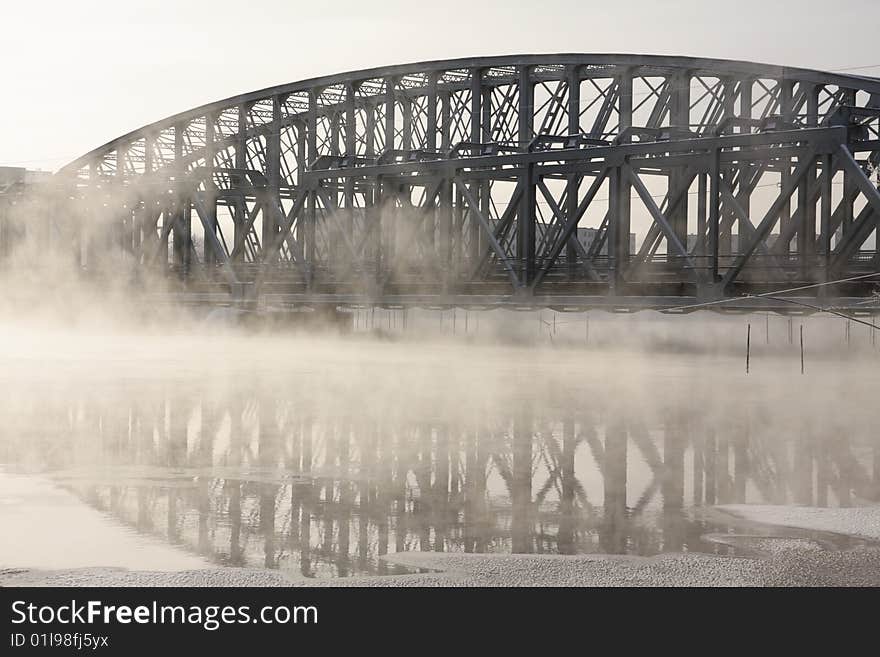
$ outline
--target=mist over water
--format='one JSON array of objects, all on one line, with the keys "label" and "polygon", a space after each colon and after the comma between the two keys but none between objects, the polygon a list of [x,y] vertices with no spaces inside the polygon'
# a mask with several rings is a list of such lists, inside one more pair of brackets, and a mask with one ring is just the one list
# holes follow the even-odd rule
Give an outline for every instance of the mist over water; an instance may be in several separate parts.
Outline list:
[{"label": "mist over water", "polygon": [[334,577],[402,572],[379,557],[402,551],[651,554],[679,552],[739,553],[716,537],[739,529],[710,509],[729,502],[847,506],[880,500],[880,447],[874,410],[880,381],[880,340],[866,326],[831,316],[804,316],[572,312],[407,308],[282,309],[184,308],[167,301],[173,282],[109,251],[83,271],[64,239],[47,249],[30,215],[20,214],[15,247],[0,264],[0,386],[0,527],[0,567],[67,568],[98,566],[168,570],[231,566],[280,569],[295,577]]},{"label": "mist over water", "polygon": [[[786,317],[748,317],[564,314],[542,313],[447,311],[395,311],[360,310],[350,317],[354,333],[325,329],[248,330],[193,313],[136,327],[132,321],[80,321],[74,329],[37,321],[5,321],[0,328],[0,418],[0,460],[4,481],[49,481],[134,539],[170,546],[165,565],[173,569],[183,555],[210,564],[279,568],[296,576],[325,577],[398,572],[378,556],[399,551],[435,551],[653,554],[686,550],[728,554],[734,550],[705,536],[735,530],[707,511],[714,504],[736,502],[845,506],[880,499],[880,454],[875,415],[879,352],[867,332],[852,327],[846,344],[844,320],[794,318],[792,343]],[[4,530],[47,535],[42,517],[11,518],[7,504]],[[60,551],[79,528],[57,513],[46,516]],[[41,566],[20,540],[17,553],[2,555],[0,565]],[[810,340],[805,374],[801,376],[797,332],[803,321]],[[751,368],[745,375],[745,327],[752,323]],[[151,552],[150,566],[164,558]]]}]

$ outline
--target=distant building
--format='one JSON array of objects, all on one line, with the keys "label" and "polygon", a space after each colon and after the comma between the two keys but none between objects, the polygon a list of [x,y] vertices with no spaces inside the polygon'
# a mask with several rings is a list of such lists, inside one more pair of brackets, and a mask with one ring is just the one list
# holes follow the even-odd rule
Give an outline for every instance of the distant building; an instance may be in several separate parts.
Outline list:
[{"label": "distant building", "polygon": [[[739,237],[737,233],[732,233],[730,239],[730,246],[729,253],[724,253],[724,255],[739,253]],[[693,253],[697,240],[697,234],[688,234],[687,239],[687,249],[689,253]],[[772,248],[779,237],[779,234],[774,233],[767,236],[765,242],[768,248]],[[793,248],[796,248],[796,237],[792,241]]]},{"label": "distant building", "polygon": [[[587,252],[599,234],[598,228],[583,227],[577,227],[577,239],[584,247]],[[636,253],[636,233],[630,233],[629,238],[629,253],[632,254]],[[607,239],[599,252],[600,255],[608,255],[608,244]]]},{"label": "distant building", "polygon": [[14,221],[15,206],[28,197],[35,189],[39,189],[41,184],[47,182],[51,179],[52,173],[44,171],[33,171],[17,167],[0,167],[0,256],[6,256],[11,252],[12,244],[24,234],[27,225],[36,223],[34,219],[28,217],[29,222],[23,222],[21,217]]},{"label": "distant building", "polygon": [[13,188],[35,184],[47,181],[52,176],[52,172],[42,171],[36,171],[18,167],[0,167],[0,193],[11,191]]},{"label": "distant building", "polygon": [[[599,235],[599,229],[590,227],[578,227],[576,231],[576,236],[579,243],[583,246],[585,251],[589,252],[592,245]],[[629,246],[629,253],[632,254],[636,253],[636,233],[630,233]],[[603,244],[598,254],[608,256],[608,244],[607,239]],[[549,228],[549,224],[539,223],[539,229],[542,235]]]}]

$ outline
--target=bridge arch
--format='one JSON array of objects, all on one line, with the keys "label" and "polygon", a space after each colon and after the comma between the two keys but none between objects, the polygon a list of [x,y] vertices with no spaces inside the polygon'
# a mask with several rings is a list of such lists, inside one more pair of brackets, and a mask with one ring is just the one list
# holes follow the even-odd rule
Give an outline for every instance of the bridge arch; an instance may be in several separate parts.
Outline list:
[{"label": "bridge arch", "polygon": [[[876,217],[880,214],[880,196],[871,178],[880,154],[880,79],[728,60],[629,54],[560,54],[503,56],[423,62],[315,78],[243,94],[174,115],[110,141],[64,167],[58,175],[81,208],[104,217],[99,230],[91,230],[85,261],[117,247],[142,266],[171,271],[190,290],[216,289],[288,302],[474,303],[585,306],[671,307],[713,298],[852,277],[878,270]],[[836,288],[837,296],[856,298],[873,292],[873,278]],[[632,240],[633,220],[641,217],[643,232]]]}]

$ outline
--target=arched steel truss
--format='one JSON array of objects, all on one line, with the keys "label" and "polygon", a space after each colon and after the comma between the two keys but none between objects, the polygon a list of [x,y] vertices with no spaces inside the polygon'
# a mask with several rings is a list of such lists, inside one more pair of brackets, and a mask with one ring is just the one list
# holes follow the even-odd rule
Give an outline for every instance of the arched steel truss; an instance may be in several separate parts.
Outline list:
[{"label": "arched steel truss", "polygon": [[[880,194],[872,178],[880,157],[880,79],[729,61],[664,56],[563,54],[496,57],[440,61],[362,71],[304,81],[246,94],[179,114],[116,139],[62,169],[74,205],[98,218],[82,252],[86,266],[104,250],[122,251],[143,267],[176,272],[189,292],[228,289],[243,297],[293,303],[471,304],[570,307],[676,307],[707,300],[853,277],[880,270],[876,237]],[[857,303],[876,290],[876,278],[820,290],[839,304]],[[636,244],[629,238],[637,216],[648,233]]]}]

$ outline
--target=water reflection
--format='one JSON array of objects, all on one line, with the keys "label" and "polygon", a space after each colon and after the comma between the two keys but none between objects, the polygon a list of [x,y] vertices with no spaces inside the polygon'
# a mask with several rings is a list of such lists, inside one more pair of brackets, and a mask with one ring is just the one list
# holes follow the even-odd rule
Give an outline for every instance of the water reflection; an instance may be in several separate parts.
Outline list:
[{"label": "water reflection", "polygon": [[791,503],[830,506],[880,499],[880,443],[868,424],[838,403],[834,414],[821,404],[785,407],[780,396],[761,387],[731,388],[730,403],[710,405],[715,393],[652,383],[650,395],[633,396],[613,387],[597,395],[593,384],[575,387],[569,377],[526,390],[512,385],[489,398],[414,388],[411,380],[371,396],[368,385],[347,386],[348,376],[320,383],[321,391],[285,376],[235,379],[222,386],[186,379],[186,385],[171,385],[146,379],[91,382],[76,393],[67,388],[57,394],[44,384],[38,401],[24,388],[9,403],[0,456],[4,462],[47,466],[58,482],[122,523],[227,565],[285,569],[311,578],[399,572],[377,557],[392,552],[417,550],[478,552],[651,554],[681,550],[731,553],[732,548],[700,538],[706,533],[731,531],[721,521],[705,518],[701,509],[718,503]]}]

